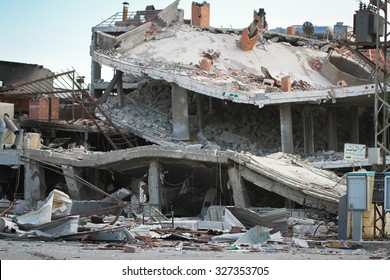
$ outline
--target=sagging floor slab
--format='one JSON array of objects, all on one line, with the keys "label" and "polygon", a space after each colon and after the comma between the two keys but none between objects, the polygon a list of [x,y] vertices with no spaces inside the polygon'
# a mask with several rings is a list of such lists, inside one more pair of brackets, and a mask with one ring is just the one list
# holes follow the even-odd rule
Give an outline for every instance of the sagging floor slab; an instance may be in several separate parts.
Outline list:
[{"label": "sagging floor slab", "polygon": [[[345,183],[333,173],[309,167],[293,157],[282,153],[273,155],[273,157],[261,157],[230,151],[223,152],[218,151],[182,148],[184,149],[155,146],[148,146],[117,151],[96,153],[87,151],[74,153],[70,151],[60,153],[49,150],[29,150],[25,156],[29,158],[28,164],[35,164],[41,167],[50,166],[50,172],[56,171],[52,175],[38,176],[41,180],[47,180],[41,185],[46,185],[46,192],[62,184],[63,190],[81,200],[103,198],[106,193],[111,193],[121,188],[126,188],[131,191],[132,196],[129,202],[132,208],[142,210],[151,206],[155,207],[160,210],[169,212],[173,207],[177,215],[190,216],[197,216],[205,205],[235,205],[243,207],[250,207],[252,202],[259,206],[258,202],[248,199],[248,192],[245,181],[252,186],[268,191],[267,195],[280,197],[272,201],[282,201],[280,207],[284,207],[284,200],[295,202],[298,207],[308,206],[312,208],[320,208],[332,213],[337,213],[339,196],[345,192]],[[31,199],[30,204],[35,204],[34,198],[31,194],[34,190],[29,186],[25,186],[25,198]],[[65,180],[66,173],[73,171],[73,180]],[[78,178],[82,178],[82,186],[75,183],[69,183]],[[216,189],[211,198],[209,189]],[[54,178],[59,178],[56,183]]]}]

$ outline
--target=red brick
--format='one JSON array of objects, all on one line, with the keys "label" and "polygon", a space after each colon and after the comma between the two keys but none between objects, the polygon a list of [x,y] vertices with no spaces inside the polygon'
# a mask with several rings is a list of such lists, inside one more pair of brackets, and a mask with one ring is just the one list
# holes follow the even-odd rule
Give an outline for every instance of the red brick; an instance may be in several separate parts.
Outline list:
[{"label": "red brick", "polygon": [[212,60],[211,60],[207,58],[203,58],[199,63],[200,69],[201,69],[208,72],[210,71],[213,64]]},{"label": "red brick", "polygon": [[283,92],[287,92],[291,91],[291,78],[290,76],[286,76],[281,79],[281,91]]},{"label": "red brick", "polygon": [[29,119],[40,120],[48,121],[50,116],[51,121],[52,120],[59,120],[59,112],[60,108],[59,103],[59,99],[57,98],[42,98],[38,99],[31,99],[29,102]]}]

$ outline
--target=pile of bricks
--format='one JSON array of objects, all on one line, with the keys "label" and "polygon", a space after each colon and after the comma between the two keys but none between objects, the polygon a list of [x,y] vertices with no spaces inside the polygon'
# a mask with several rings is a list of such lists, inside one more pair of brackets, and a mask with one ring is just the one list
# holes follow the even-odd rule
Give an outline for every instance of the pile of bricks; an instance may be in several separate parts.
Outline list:
[{"label": "pile of bricks", "polygon": [[312,88],[312,86],[308,83],[302,80],[298,81],[294,81],[291,85],[291,87],[295,90],[311,90]]}]

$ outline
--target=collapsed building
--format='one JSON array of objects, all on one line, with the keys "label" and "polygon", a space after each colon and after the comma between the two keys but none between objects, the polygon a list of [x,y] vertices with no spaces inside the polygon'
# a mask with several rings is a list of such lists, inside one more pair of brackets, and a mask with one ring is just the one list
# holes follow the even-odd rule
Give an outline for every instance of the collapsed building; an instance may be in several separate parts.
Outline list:
[{"label": "collapsed building", "polygon": [[[350,47],[331,42],[269,32],[264,10],[255,11],[248,27],[242,30],[209,27],[210,4],[192,2],[192,20],[186,20],[177,0],[164,9],[158,10],[149,5],[144,11],[128,12],[128,4],[124,3],[123,11],[92,28],[91,55],[91,91],[83,84],[83,78],[73,71],[58,74],[50,73],[37,77],[25,77],[25,81],[5,81],[0,92],[1,109],[15,103],[15,112],[10,109],[0,115],[15,116],[15,122],[25,133],[24,143],[15,142],[13,149],[4,147],[1,159],[3,197],[24,199],[17,208],[25,211],[34,207],[54,190],[62,190],[74,201],[81,213],[102,213],[101,200],[123,189],[127,190],[123,198],[130,213],[152,215],[154,209],[177,216],[206,218],[209,207],[217,205],[268,209],[285,208],[322,219],[336,216],[339,209],[339,200],[346,192],[345,180],[328,169],[347,171],[352,169],[351,162],[342,160],[344,143],[357,143],[374,146],[373,114],[375,90],[374,80],[375,64],[372,58]],[[101,78],[102,66],[116,70],[112,80],[107,82]],[[107,203],[107,213],[118,213]],[[114,203],[114,208],[124,209],[123,203]]]}]

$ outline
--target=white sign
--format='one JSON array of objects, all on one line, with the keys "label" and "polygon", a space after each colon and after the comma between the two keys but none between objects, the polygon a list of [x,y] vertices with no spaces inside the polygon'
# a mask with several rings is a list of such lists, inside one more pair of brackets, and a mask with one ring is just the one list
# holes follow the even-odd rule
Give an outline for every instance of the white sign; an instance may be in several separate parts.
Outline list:
[{"label": "white sign", "polygon": [[353,161],[363,161],[365,160],[366,150],[366,145],[353,144],[349,143],[345,143],[344,146],[344,160]]}]

